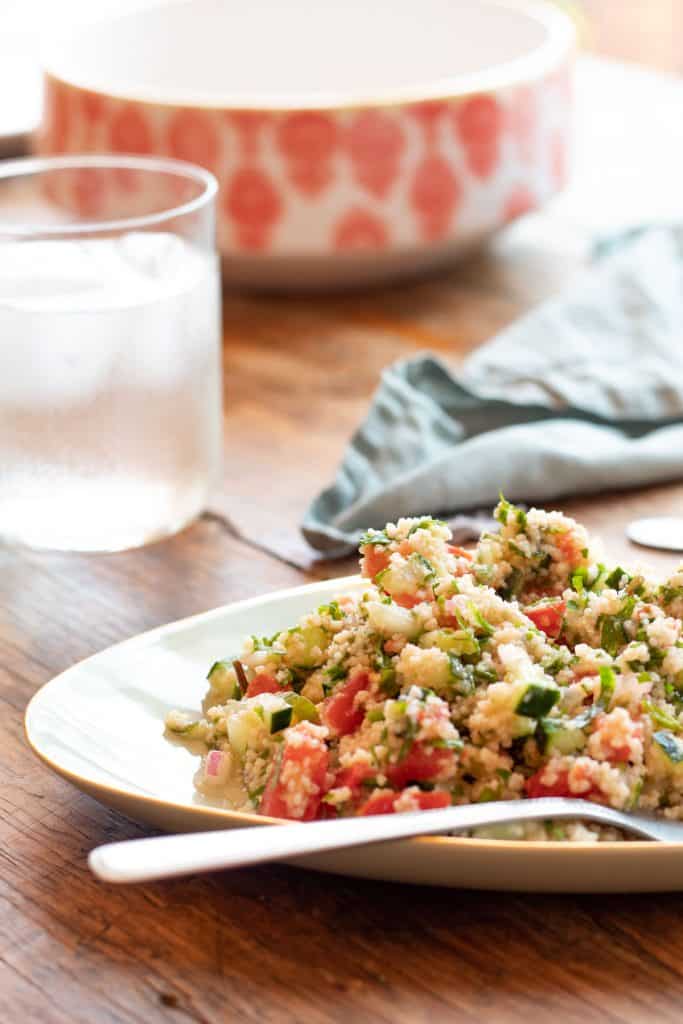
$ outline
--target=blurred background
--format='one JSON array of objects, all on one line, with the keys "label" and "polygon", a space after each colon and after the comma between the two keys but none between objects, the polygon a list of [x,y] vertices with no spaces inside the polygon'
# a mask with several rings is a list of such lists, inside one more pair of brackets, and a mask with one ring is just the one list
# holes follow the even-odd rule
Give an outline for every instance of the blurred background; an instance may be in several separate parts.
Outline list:
[{"label": "blurred background", "polygon": [[[161,0],[0,0],[0,133],[21,135],[40,118],[41,88],[39,69],[39,51],[42,39],[79,23],[113,13],[120,13],[158,4]],[[616,60],[638,63],[672,73],[683,73],[683,3],[679,0],[545,0],[560,6],[574,17],[578,25],[584,48]],[[15,150],[17,142],[0,139],[0,155],[4,155],[2,148]]]}]

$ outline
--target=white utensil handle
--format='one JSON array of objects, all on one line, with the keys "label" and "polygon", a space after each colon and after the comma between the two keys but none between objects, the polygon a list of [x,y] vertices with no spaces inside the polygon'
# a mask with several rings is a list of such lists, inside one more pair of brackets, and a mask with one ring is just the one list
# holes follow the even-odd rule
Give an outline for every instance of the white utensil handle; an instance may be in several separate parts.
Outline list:
[{"label": "white utensil handle", "polygon": [[104,845],[92,851],[89,857],[90,868],[101,879],[114,883],[137,882],[293,858],[326,851],[414,836],[466,829],[480,825],[549,818],[579,817],[607,821],[619,816],[617,812],[583,801],[548,798],[530,801],[504,801],[403,814],[382,815],[270,827],[266,826],[155,837]]}]

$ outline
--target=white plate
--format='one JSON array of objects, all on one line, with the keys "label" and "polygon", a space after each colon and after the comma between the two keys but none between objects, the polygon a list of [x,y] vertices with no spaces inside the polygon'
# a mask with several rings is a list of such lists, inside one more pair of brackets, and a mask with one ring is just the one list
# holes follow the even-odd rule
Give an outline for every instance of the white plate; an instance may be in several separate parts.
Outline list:
[{"label": "white plate", "polygon": [[[206,669],[211,662],[238,649],[246,633],[270,634],[291,624],[313,607],[361,585],[358,576],[304,586],[234,604],[165,626],[115,646],[75,666],[46,684],[31,700],[25,716],[26,733],[32,748],[52,769],[98,800],[136,819],[163,830],[185,831],[268,823],[273,820],[233,812],[201,802],[191,783],[199,756],[164,738],[164,715],[172,707],[197,711],[203,694]],[[630,843],[578,844],[494,841],[438,837],[410,840],[305,859],[307,868],[373,878],[461,887],[565,892],[654,891],[683,889],[683,852],[679,844]]]}]

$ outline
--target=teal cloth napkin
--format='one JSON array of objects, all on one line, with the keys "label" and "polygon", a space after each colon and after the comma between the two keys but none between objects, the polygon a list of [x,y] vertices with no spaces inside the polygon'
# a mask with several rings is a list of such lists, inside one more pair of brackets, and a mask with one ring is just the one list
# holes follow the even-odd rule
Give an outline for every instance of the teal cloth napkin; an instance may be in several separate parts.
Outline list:
[{"label": "teal cloth napkin", "polygon": [[621,246],[603,245],[600,257],[565,293],[537,308],[469,357],[457,375],[428,353],[386,368],[367,416],[351,440],[333,483],[313,501],[301,526],[308,542],[329,557],[344,556],[356,546],[361,532],[402,516],[452,513],[493,505],[500,491],[513,501],[544,501],[572,494],[598,492],[683,477],[683,225],[632,233]]}]

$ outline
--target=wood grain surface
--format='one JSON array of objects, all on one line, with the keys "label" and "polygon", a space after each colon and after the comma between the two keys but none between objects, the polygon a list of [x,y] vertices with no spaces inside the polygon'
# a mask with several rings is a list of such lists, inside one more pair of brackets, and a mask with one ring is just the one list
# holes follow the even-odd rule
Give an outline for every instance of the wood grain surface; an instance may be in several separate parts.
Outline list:
[{"label": "wood grain surface", "polygon": [[[345,574],[348,564],[319,562],[298,537],[297,524],[308,501],[332,473],[386,362],[429,348],[454,361],[562,284],[584,261],[590,232],[608,204],[586,207],[586,182],[566,203],[512,230],[485,254],[435,278],[369,295],[282,299],[225,297],[226,473],[212,510],[179,536],[141,551],[109,556],[36,553],[0,546],[0,1022],[79,1024],[243,1021],[273,1024],[377,1021],[404,1024],[451,1022],[679,1022],[683,1019],[683,894],[621,897],[512,896],[364,882],[275,867],[126,889],[97,884],[86,869],[86,853],[99,842],[141,835],[143,829],[73,790],[32,758],[21,732],[23,709],[37,687],[74,661],[144,629],[222,603],[320,576]],[[683,509],[682,484],[563,503],[601,535],[615,557],[667,569],[675,558],[632,549],[622,529],[633,515]],[[583,83],[603,124],[623,116],[625,79],[667,104],[680,103],[680,86],[652,76],[594,64]],[[637,20],[646,9],[665,19],[671,3],[626,4],[595,1],[586,5],[633,42],[629,56],[638,57]],[[631,156],[645,176],[660,159],[646,147]]]}]

